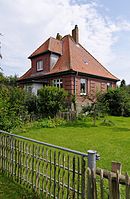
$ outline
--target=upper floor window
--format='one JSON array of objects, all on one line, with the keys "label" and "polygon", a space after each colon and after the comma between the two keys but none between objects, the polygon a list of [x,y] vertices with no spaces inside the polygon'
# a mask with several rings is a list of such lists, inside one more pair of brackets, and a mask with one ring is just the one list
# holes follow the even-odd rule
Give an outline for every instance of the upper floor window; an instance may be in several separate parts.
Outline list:
[{"label": "upper floor window", "polygon": [[54,80],[53,81],[53,86],[55,86],[59,88],[62,88],[63,87],[63,83],[62,79],[56,79]]},{"label": "upper floor window", "polygon": [[80,95],[86,95],[86,79],[80,79]]},{"label": "upper floor window", "polygon": [[38,71],[44,70],[43,69],[43,62],[44,61],[40,60],[39,61],[38,60],[36,64],[37,70]]},{"label": "upper floor window", "polygon": [[50,57],[50,66],[52,69],[54,65],[55,65],[59,58],[59,55],[52,53]]}]

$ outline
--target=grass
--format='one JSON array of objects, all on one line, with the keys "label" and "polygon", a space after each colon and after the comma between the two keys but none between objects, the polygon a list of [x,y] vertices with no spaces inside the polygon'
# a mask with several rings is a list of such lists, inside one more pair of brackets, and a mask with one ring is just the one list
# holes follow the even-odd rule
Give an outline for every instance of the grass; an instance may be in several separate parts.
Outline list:
[{"label": "grass", "polygon": [[3,174],[0,173],[0,199],[36,199],[36,197],[32,194],[34,193],[31,193],[21,186],[14,182],[9,178]]},{"label": "grass", "polygon": [[76,122],[72,123],[68,125],[64,125],[62,128],[61,126],[54,128],[44,128],[38,127],[34,125],[21,130],[16,130],[14,133],[27,137],[61,146],[80,151],[85,152],[90,149],[95,150],[99,153],[101,157],[100,161],[97,162],[97,166],[100,167],[111,170],[111,162],[114,161],[121,162],[123,166],[123,170],[124,172],[128,171],[130,174],[130,157],[129,153],[130,145],[130,118],[118,117],[110,117],[107,119],[111,120],[114,125],[109,126],[105,126],[101,125],[101,121],[97,121],[97,126],[92,126],[92,121],[88,120],[80,120]]}]

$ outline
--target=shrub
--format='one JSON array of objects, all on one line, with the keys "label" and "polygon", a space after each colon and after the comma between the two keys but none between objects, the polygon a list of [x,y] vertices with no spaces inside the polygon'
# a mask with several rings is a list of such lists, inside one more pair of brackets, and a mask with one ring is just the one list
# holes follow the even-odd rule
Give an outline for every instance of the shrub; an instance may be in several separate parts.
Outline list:
[{"label": "shrub", "polygon": [[25,100],[25,93],[22,89],[15,87],[8,87],[4,85],[2,85],[0,91],[0,129],[4,130],[9,131],[17,126],[22,124],[22,123],[28,119],[28,113],[26,109],[24,104]]},{"label": "shrub", "polygon": [[108,90],[108,92],[102,95],[101,99],[99,100],[102,102],[107,102],[109,109],[109,114],[115,116],[130,116],[130,96],[126,89],[122,87],[120,88],[112,89]]},{"label": "shrub", "polygon": [[65,89],[49,86],[45,86],[47,87],[44,87],[39,90],[38,91],[38,108],[39,112],[42,116],[43,117],[48,117],[48,116],[52,117],[56,116],[57,112],[60,111],[64,110],[66,108],[66,104],[67,94],[64,90]]},{"label": "shrub", "polygon": [[97,97],[97,99],[90,104],[86,105],[87,106],[83,107],[82,112],[91,117],[92,117],[93,121],[93,124],[95,127],[96,123],[96,119],[98,119],[100,117],[105,117],[107,115],[108,107],[107,103],[105,101],[101,101],[101,95],[98,94]]}]

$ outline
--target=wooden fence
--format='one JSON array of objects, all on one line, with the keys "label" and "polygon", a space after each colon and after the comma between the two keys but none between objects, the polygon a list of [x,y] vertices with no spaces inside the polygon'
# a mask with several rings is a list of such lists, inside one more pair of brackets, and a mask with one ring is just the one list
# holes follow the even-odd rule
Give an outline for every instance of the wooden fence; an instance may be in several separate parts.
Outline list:
[{"label": "wooden fence", "polygon": [[56,116],[59,118],[66,119],[64,120],[70,121],[75,120],[77,116],[77,112],[73,111],[69,111],[71,112],[58,112]]},{"label": "wooden fence", "polygon": [[107,171],[102,169],[96,168],[96,160],[99,156],[93,151],[88,151],[88,154],[87,154],[57,146],[16,135],[1,131],[0,132],[0,171],[6,174],[11,177],[15,181],[21,184],[26,187],[30,188],[38,194],[40,198],[69,199],[73,198],[82,199],[130,199],[130,179],[128,175],[121,175],[121,165],[118,163],[112,163],[112,171]]}]

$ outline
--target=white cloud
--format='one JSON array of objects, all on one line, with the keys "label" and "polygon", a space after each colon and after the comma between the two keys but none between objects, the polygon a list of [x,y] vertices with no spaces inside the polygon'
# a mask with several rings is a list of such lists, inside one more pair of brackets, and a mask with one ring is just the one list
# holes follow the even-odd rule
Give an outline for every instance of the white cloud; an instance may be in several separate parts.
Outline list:
[{"label": "white cloud", "polygon": [[[63,35],[67,34],[71,34],[71,31],[75,24],[78,24],[80,31],[80,43],[102,63],[106,65],[111,72],[118,74],[119,68],[114,67],[114,63],[117,57],[117,55],[113,48],[119,40],[121,38],[116,33],[123,31],[130,31],[130,23],[124,20],[119,18],[113,21],[107,16],[102,16],[98,10],[98,5],[94,1],[90,3],[85,3],[86,1],[80,4],[75,1],[65,0],[54,0],[56,1],[48,0],[27,0],[4,0],[1,4],[0,19],[1,17],[1,31],[4,35],[2,39],[2,50],[3,56],[2,65],[4,72],[8,75],[16,73],[20,75],[24,73],[29,67],[29,63],[27,57],[43,42],[49,37],[51,36],[55,37],[57,32],[59,32]],[[118,67],[122,67],[122,65],[118,65]],[[125,61],[127,62],[127,58],[125,56],[126,60]],[[127,63],[126,67],[128,67]]]}]

